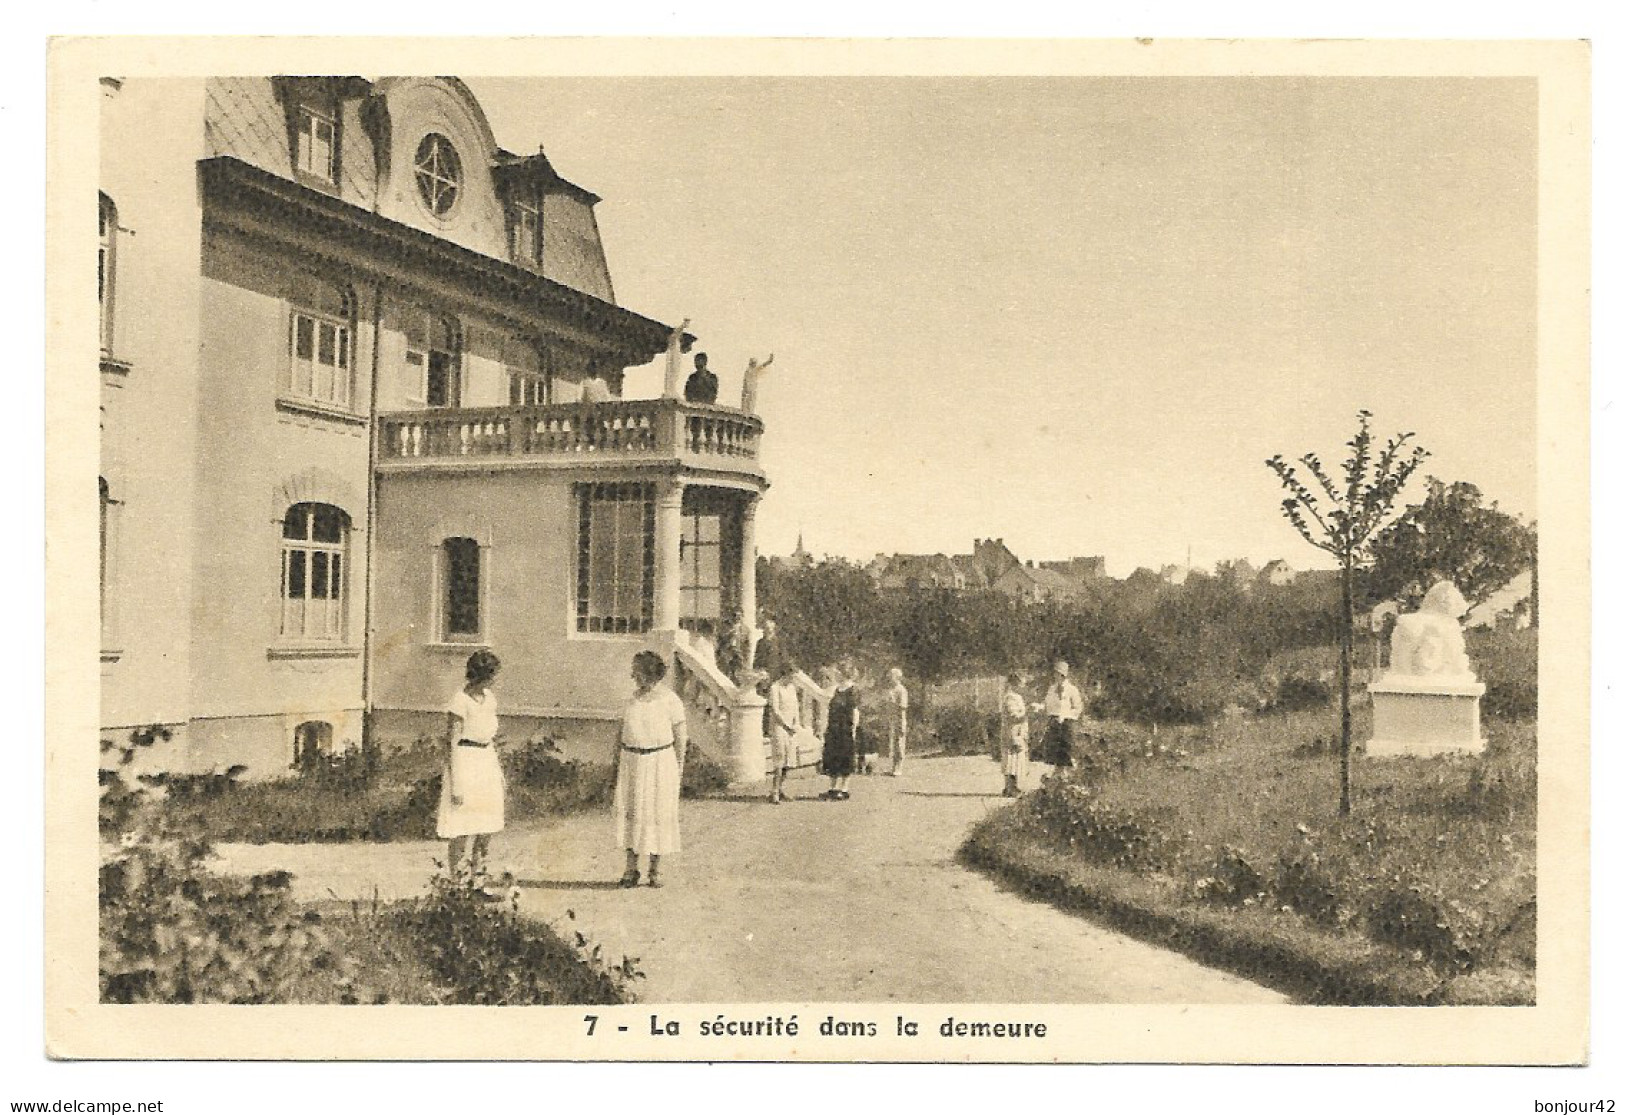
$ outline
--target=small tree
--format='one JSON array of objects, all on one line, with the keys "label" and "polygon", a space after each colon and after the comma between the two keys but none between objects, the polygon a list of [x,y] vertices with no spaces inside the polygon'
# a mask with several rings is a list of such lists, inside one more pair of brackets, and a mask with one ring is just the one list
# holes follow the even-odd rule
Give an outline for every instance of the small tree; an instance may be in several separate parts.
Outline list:
[{"label": "small tree", "polygon": [[1413,505],[1371,540],[1372,564],[1364,579],[1364,594],[1369,604],[1394,598],[1405,609],[1414,609],[1431,586],[1442,579],[1453,582],[1471,606],[1482,603],[1535,563],[1536,530],[1492,503],[1486,504],[1478,487],[1464,482],[1448,484],[1429,476],[1427,497],[1421,504]]},{"label": "small tree", "polygon": [[1306,541],[1333,556],[1339,564],[1342,606],[1339,627],[1341,716],[1339,813],[1347,816],[1351,810],[1351,684],[1353,641],[1354,570],[1369,559],[1369,542],[1390,512],[1399,493],[1428,454],[1423,448],[1408,445],[1414,433],[1392,436],[1374,462],[1369,411],[1358,412],[1359,430],[1347,444],[1351,455],[1342,463],[1343,485],[1333,480],[1316,454],[1308,453],[1299,458],[1320,489],[1319,495],[1301,479],[1297,469],[1278,454],[1266,462],[1290,494],[1282,503],[1283,513]]}]

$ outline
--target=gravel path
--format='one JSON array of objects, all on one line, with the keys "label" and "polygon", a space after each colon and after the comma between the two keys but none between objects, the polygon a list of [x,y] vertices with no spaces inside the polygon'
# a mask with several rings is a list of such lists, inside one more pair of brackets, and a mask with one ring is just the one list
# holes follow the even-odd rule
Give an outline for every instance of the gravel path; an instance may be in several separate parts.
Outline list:
[{"label": "gravel path", "polygon": [[[636,956],[649,979],[639,984],[639,999],[647,1003],[852,1002],[1281,1003],[1280,994],[1020,896],[955,863],[954,853],[971,823],[998,805],[999,770],[985,758],[914,760],[901,778],[857,777],[847,803],[816,800],[825,780],[802,778],[791,783],[800,800],[771,807],[761,791],[683,803],[684,852],[666,864],[664,889],[621,890],[613,884],[623,865],[607,815],[580,816],[512,828],[493,842],[493,864],[510,868],[520,880],[522,911],[558,923],[573,909],[576,925],[610,957]],[[443,844],[221,846],[221,867],[230,871],[291,870],[301,899],[396,898],[420,893]]]}]

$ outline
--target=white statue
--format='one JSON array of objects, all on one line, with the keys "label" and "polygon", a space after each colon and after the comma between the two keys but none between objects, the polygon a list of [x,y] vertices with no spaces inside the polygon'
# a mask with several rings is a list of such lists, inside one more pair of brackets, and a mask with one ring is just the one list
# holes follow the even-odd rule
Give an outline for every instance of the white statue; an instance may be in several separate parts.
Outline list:
[{"label": "white statue", "polygon": [[758,362],[753,356],[749,361],[744,378],[741,407],[744,411],[753,413],[755,410],[761,375],[773,361],[774,357],[771,353],[766,360]]},{"label": "white statue", "polygon": [[1466,653],[1465,642],[1460,621],[1470,608],[1454,584],[1442,580],[1427,591],[1419,611],[1398,617],[1391,640],[1389,678],[1424,678],[1441,681],[1452,680],[1477,681]]}]

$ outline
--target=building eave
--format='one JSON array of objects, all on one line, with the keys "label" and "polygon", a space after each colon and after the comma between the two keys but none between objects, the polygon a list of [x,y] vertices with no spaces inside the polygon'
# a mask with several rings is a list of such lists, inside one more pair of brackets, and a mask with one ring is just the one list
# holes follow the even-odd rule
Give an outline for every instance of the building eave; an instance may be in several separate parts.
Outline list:
[{"label": "building eave", "polygon": [[[666,350],[672,327],[500,259],[483,254],[383,216],[227,155],[199,161],[200,182],[206,204],[244,208],[260,220],[285,219],[303,235],[330,238],[450,281],[469,286],[519,304],[528,310],[555,314],[582,327],[611,337],[633,365],[646,362]],[[685,333],[685,347],[695,339]]]}]

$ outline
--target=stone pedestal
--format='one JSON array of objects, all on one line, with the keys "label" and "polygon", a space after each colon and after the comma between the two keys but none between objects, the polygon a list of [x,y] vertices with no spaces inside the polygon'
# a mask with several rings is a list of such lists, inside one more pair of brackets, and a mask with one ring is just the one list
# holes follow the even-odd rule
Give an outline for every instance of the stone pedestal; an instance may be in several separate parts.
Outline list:
[{"label": "stone pedestal", "polygon": [[1470,677],[1461,679],[1386,677],[1370,684],[1374,716],[1373,738],[1366,747],[1368,757],[1403,756],[1433,756],[1443,754],[1480,754],[1485,746],[1480,730],[1479,701],[1486,687]]}]

